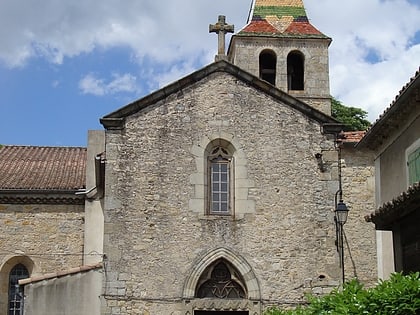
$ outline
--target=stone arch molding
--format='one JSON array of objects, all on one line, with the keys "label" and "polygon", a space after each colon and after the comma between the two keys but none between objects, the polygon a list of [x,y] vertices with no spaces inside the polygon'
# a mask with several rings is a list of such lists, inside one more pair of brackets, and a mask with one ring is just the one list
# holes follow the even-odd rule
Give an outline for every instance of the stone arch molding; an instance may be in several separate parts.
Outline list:
[{"label": "stone arch molding", "polygon": [[0,314],[6,314],[8,309],[8,296],[9,278],[9,274],[13,267],[18,264],[22,264],[26,267],[28,271],[30,276],[32,276],[40,272],[39,268],[31,258],[27,256],[23,255],[9,255],[4,258],[0,263],[0,292],[5,292],[5,294],[0,294]]},{"label": "stone arch molding", "polygon": [[207,203],[207,157],[209,154],[208,150],[215,144],[220,143],[227,147],[233,155],[234,161],[234,213],[236,218],[242,218],[247,213],[255,213],[255,200],[250,197],[250,190],[255,187],[254,181],[248,176],[248,161],[242,147],[233,134],[221,131],[202,137],[199,142],[192,146],[190,152],[194,156],[196,167],[196,172],[190,175],[190,183],[194,188],[194,193],[189,202],[189,210],[204,216],[206,213]]},{"label": "stone arch molding", "polygon": [[222,247],[211,251],[201,258],[199,263],[194,266],[192,271],[185,283],[183,293],[183,297],[185,300],[194,299],[196,287],[201,276],[208,266],[219,259],[225,259],[234,266],[241,275],[244,280],[247,290],[248,300],[259,301],[261,297],[259,284],[254,272],[248,262],[241,256],[226,248]]}]

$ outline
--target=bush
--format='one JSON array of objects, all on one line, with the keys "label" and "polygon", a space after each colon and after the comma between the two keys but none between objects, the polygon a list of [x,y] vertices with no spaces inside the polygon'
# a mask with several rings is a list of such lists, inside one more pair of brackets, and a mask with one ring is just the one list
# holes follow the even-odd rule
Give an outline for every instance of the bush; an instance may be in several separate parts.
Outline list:
[{"label": "bush", "polygon": [[385,315],[389,314],[398,315],[415,315],[420,314],[420,273],[415,273],[405,276],[397,273],[392,275],[390,279],[386,281],[380,281],[376,287],[370,289],[366,289],[357,280],[353,280],[345,284],[342,290],[336,289],[329,294],[322,297],[308,296],[308,306],[298,308],[286,311],[275,308],[268,309],[264,314],[267,315],[316,315],[339,314],[348,315],[371,314],[381,314]]}]

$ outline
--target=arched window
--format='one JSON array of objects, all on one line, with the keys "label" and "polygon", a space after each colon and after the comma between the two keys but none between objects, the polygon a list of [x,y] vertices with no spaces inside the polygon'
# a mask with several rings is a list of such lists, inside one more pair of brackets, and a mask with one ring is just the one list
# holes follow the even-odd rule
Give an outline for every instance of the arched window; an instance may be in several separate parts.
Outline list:
[{"label": "arched window", "polygon": [[209,173],[209,214],[228,215],[231,213],[232,203],[232,193],[231,195],[232,187],[232,156],[227,149],[221,146],[216,146],[211,151],[210,155],[208,157]]},{"label": "arched window", "polygon": [[260,77],[261,79],[266,81],[273,85],[275,85],[276,81],[276,69],[277,59],[276,55],[273,51],[269,50],[265,50],[263,51],[262,51],[259,57],[259,61]]},{"label": "arched window", "polygon": [[304,58],[303,54],[297,51],[294,51],[288,54],[287,61],[287,68],[288,86],[288,90],[304,90]]},{"label": "arched window", "polygon": [[12,269],[9,274],[9,279],[8,302],[8,315],[18,315],[23,314],[23,291],[18,284],[18,280],[30,277],[29,276],[29,273],[26,267],[22,264],[16,264]]},{"label": "arched window", "polygon": [[247,298],[246,290],[243,279],[239,275],[239,274],[228,262],[223,259],[219,259],[205,270],[201,276],[197,286],[196,293],[196,298],[207,298],[230,299],[242,299]]}]

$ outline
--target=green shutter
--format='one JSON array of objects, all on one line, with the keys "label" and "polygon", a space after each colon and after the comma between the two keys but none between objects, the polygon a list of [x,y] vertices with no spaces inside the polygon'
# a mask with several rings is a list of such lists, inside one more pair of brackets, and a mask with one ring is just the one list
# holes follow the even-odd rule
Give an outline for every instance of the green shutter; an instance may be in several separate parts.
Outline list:
[{"label": "green shutter", "polygon": [[420,181],[420,148],[417,149],[417,150],[412,153],[408,156],[408,160],[409,180],[409,184],[411,185],[412,184]]}]

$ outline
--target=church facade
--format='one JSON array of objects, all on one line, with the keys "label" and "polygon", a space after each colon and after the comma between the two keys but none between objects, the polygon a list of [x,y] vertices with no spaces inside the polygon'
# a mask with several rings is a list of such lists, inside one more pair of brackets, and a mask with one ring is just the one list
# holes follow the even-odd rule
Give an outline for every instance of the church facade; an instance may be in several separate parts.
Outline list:
[{"label": "church facade", "polygon": [[[330,115],[330,102],[328,72],[328,47],[331,40],[310,24],[301,1],[254,1],[250,24],[233,36],[227,55],[216,55],[216,62],[152,94],[102,118],[105,129],[107,166],[104,201],[106,271],[104,281],[104,313],[183,314],[222,314],[234,311],[238,314],[259,314],[269,305],[291,306],[303,302],[305,293],[325,293],[340,284],[341,275],[335,241],[334,198],[339,187],[338,168],[338,145],[347,159],[344,196],[352,210],[348,240],[351,245],[356,270],[348,269],[366,282],[374,282],[376,277],[375,230],[364,222],[363,216],[373,209],[373,178],[372,157],[366,152],[357,152],[338,143],[335,135],[328,132],[328,127],[337,123]],[[230,27],[225,24],[218,24],[219,34]]]},{"label": "church facade", "polygon": [[[354,144],[361,138],[343,137],[340,124],[331,117],[328,64],[328,46],[332,40],[310,24],[301,0],[255,0],[248,24],[233,36],[226,56],[220,47],[215,62],[145,97],[101,118],[105,131],[90,132],[86,159],[86,181],[84,187],[78,187],[76,197],[84,199],[83,240],[78,239],[83,264],[90,266],[67,273],[37,277],[29,272],[29,279],[19,281],[26,288],[28,314],[43,314],[34,296],[46,295],[53,301],[59,299],[57,288],[77,286],[86,281],[95,289],[90,303],[98,306],[79,314],[173,314],[179,315],[262,314],[265,309],[275,305],[285,308],[304,303],[306,293],[324,294],[343,283],[341,261],[348,279],[356,277],[369,285],[377,280],[375,228],[363,219],[374,210],[374,179],[373,154],[367,149],[355,149]],[[337,248],[337,227],[334,219],[337,202],[344,200],[351,210],[345,228],[345,248]],[[220,43],[231,28],[224,19],[209,28],[218,33]],[[75,302],[69,305],[57,303],[57,308],[79,309]],[[62,269],[80,261],[62,261]],[[38,257],[30,257],[34,265],[39,265]],[[340,262],[340,249],[347,253]],[[29,256],[30,248],[18,256]],[[94,273],[90,277],[77,276],[84,273]],[[67,285],[57,285],[57,277]]]}]

